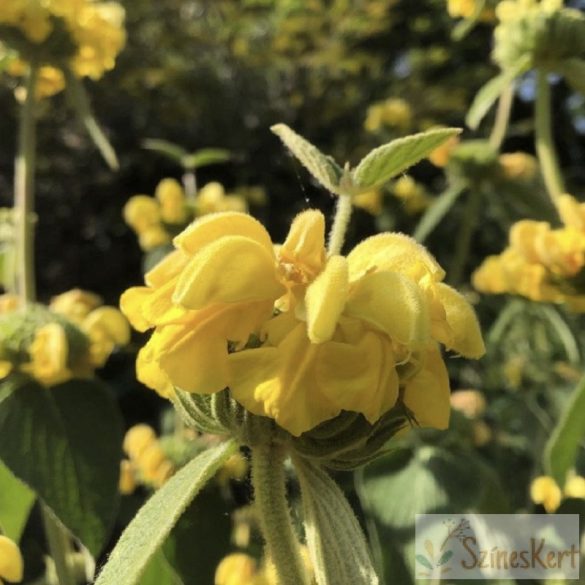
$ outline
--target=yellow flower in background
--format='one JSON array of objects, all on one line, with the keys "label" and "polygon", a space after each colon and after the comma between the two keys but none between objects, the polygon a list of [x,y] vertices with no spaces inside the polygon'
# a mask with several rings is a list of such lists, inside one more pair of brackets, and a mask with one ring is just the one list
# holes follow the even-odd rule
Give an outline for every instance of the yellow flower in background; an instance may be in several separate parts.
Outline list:
[{"label": "yellow flower in background", "polygon": [[48,308],[54,312],[64,316],[75,324],[80,325],[89,314],[103,303],[102,298],[91,292],[80,289],[73,289],[52,298]]},{"label": "yellow flower in background", "polygon": [[17,310],[20,305],[20,301],[18,296],[9,293],[5,293],[7,294],[0,295],[0,316]]},{"label": "yellow flower in background", "polygon": [[429,154],[428,157],[429,161],[435,166],[441,168],[446,167],[449,162],[452,152],[459,144],[461,140],[460,140],[459,136],[452,136]]},{"label": "yellow flower in background", "polygon": [[[52,66],[42,66],[38,69],[36,88],[36,99],[42,99],[57,94],[65,88],[65,78],[62,71]],[[8,64],[5,69],[8,74],[14,77],[23,77],[28,75],[29,71],[29,64],[19,59],[8,60]],[[22,102],[26,97],[26,90],[21,86],[17,91],[16,96]]]},{"label": "yellow flower in background", "polygon": [[162,221],[171,224],[185,224],[189,219],[189,215],[186,203],[185,193],[180,183],[174,179],[167,178],[160,181],[155,191],[155,196],[160,204],[160,213]]},{"label": "yellow flower in background", "polygon": [[73,374],[67,366],[69,349],[65,329],[59,323],[50,323],[36,330],[34,339],[29,348],[30,362],[21,368],[30,374],[43,385],[50,386],[64,382],[72,378]]},{"label": "yellow flower in background", "polygon": [[428,195],[423,185],[417,182],[409,176],[404,175],[395,182],[392,189],[394,194],[398,199],[402,200],[406,211],[410,214],[415,214],[423,211],[431,204],[431,199]]},{"label": "yellow flower in background", "polygon": [[546,476],[539,476],[533,480],[530,486],[530,495],[533,502],[537,504],[542,504],[546,511],[549,513],[555,512],[560,505],[562,498],[562,494],[561,490],[552,477]]},{"label": "yellow flower in background", "polygon": [[197,216],[202,216],[212,213],[230,211],[243,212],[247,211],[247,204],[245,199],[239,195],[232,195],[226,194],[224,186],[217,182],[209,182],[198,193],[195,202],[195,208]]},{"label": "yellow flower in background", "polygon": [[160,205],[155,199],[147,195],[135,195],[128,200],[123,210],[123,216],[125,221],[136,233],[140,234],[151,228],[158,226],[161,221]]},{"label": "yellow flower in background", "polygon": [[500,155],[498,160],[505,178],[509,180],[514,180],[527,182],[535,179],[538,174],[538,160],[533,156],[523,152],[515,152]]},{"label": "yellow flower in background", "polygon": [[218,472],[216,477],[219,484],[224,486],[228,484],[230,480],[243,480],[247,474],[249,466],[248,461],[245,456],[240,453],[236,453],[230,457]]},{"label": "yellow flower in background", "polygon": [[[447,0],[447,10],[450,17],[455,18],[459,18],[470,19],[475,15],[478,9],[478,0]],[[488,8],[483,8],[479,16],[482,21],[489,21],[493,19],[494,13],[492,9]]]},{"label": "yellow flower in background", "polygon": [[135,460],[139,458],[146,448],[156,442],[156,434],[153,428],[145,424],[140,424],[132,427],[126,432],[123,443],[123,449],[128,456],[132,459]]},{"label": "yellow flower in background", "polygon": [[120,466],[120,474],[118,487],[119,491],[122,495],[128,495],[133,493],[137,487],[136,476],[135,478],[136,472],[132,463],[127,460],[122,460]]},{"label": "yellow flower in background", "polygon": [[585,234],[585,203],[581,203],[574,199],[571,195],[564,194],[559,197],[558,205],[559,213],[564,224],[568,227],[579,231]]},{"label": "yellow flower in background", "polygon": [[475,419],[483,415],[487,406],[485,398],[482,392],[472,389],[467,390],[458,390],[451,394],[451,406],[465,415],[468,419]]},{"label": "yellow flower in background", "polygon": [[19,548],[16,543],[4,535],[0,535],[0,585],[3,579],[12,583],[18,583],[23,580],[24,572],[24,564],[22,555]]},{"label": "yellow flower in background", "polygon": [[353,196],[352,199],[353,206],[363,209],[373,215],[379,215],[383,209],[383,192],[379,189],[375,189],[363,192]]},{"label": "yellow flower in background", "polygon": [[[122,297],[120,306],[135,328],[142,331],[154,327],[154,333],[137,358],[138,379],[167,397],[175,387],[198,394],[216,393],[229,386],[232,396],[252,413],[269,417],[296,436],[346,410],[362,413],[372,424],[397,403],[400,385],[404,387],[404,400],[420,423],[441,428],[447,425],[449,409],[449,382],[437,343],[467,357],[480,357],[485,350],[474,311],[458,292],[441,282],[445,273],[424,248],[403,234],[379,234],[359,244],[347,257],[333,256],[326,261],[323,214],[310,209],[296,216],[284,245],[274,247],[264,227],[250,216],[233,212],[212,214],[193,223],[173,241],[177,249],[146,275],[147,286],[130,289]],[[262,342],[261,347],[246,347],[251,335]]]},{"label": "yellow flower in background", "polygon": [[375,132],[386,126],[404,130],[411,126],[413,115],[412,110],[407,101],[400,98],[390,98],[384,101],[375,103],[368,108],[366,119],[364,123],[364,128],[370,132]]},{"label": "yellow flower in background", "polygon": [[496,8],[496,16],[500,22],[509,22],[524,19],[527,15],[541,12],[547,14],[551,14],[563,8],[564,0],[504,0],[499,2]]},{"label": "yellow flower in background", "polygon": [[254,578],[257,572],[257,562],[251,557],[243,553],[234,553],[223,558],[216,570],[214,581],[215,585],[255,585]]},{"label": "yellow flower in background", "polygon": [[116,346],[126,346],[130,341],[130,327],[126,319],[119,310],[113,307],[104,306],[94,310],[85,318],[81,324],[82,331],[87,335],[90,342],[90,358],[92,366],[98,368],[103,367],[108,358],[111,354]]},{"label": "yellow flower in background", "polygon": [[574,475],[569,478],[565,484],[564,489],[564,496],[570,498],[581,499],[585,499],[585,477]]}]

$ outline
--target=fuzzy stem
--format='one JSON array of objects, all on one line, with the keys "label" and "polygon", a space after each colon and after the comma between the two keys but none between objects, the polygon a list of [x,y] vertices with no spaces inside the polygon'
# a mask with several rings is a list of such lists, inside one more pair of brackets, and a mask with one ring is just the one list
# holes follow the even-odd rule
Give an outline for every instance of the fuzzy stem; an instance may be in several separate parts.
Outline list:
[{"label": "fuzzy stem", "polygon": [[68,557],[72,551],[70,537],[66,530],[57,520],[50,509],[43,505],[42,510],[43,521],[51,558],[53,559],[58,579],[59,585],[76,585],[76,580],[72,571],[71,566],[68,561]]},{"label": "fuzzy stem", "polygon": [[542,172],[543,178],[553,204],[557,205],[558,197],[566,192],[563,179],[560,169],[552,135],[551,112],[551,92],[546,73],[542,71],[537,71],[537,88],[535,110],[536,140],[536,149]]},{"label": "fuzzy stem", "polygon": [[195,170],[189,170],[184,173],[182,179],[183,186],[185,193],[187,199],[192,201],[196,199],[198,189],[197,186],[196,174]]},{"label": "fuzzy stem", "polygon": [[280,448],[273,446],[260,446],[252,450],[252,479],[255,497],[255,504],[259,513],[261,526],[266,543],[267,552],[277,572],[279,585],[306,585],[306,577],[299,551],[299,545],[291,521],[289,508],[286,497],[286,487],[284,469],[284,451]]},{"label": "fuzzy stem", "polygon": [[352,212],[352,199],[350,195],[339,195],[334,220],[329,236],[328,247],[328,255],[331,256],[336,255],[341,253]]},{"label": "fuzzy stem", "polygon": [[18,148],[15,163],[14,187],[15,207],[17,218],[16,239],[17,259],[18,291],[22,306],[35,300],[34,231],[32,218],[34,211],[34,185],[36,158],[36,83],[38,71],[36,64],[31,62],[26,84],[26,98],[20,110],[18,134]]},{"label": "fuzzy stem", "polygon": [[511,113],[514,94],[514,84],[512,81],[502,93],[499,99],[494,125],[488,141],[492,147],[499,150],[505,137],[509,122]]}]

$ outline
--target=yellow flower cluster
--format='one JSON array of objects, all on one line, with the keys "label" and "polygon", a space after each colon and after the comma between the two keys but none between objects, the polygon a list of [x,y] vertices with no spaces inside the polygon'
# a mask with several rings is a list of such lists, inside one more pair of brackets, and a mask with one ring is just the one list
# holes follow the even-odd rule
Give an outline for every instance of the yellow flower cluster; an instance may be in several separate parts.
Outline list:
[{"label": "yellow flower cluster", "polygon": [[[470,19],[475,15],[478,9],[478,0],[447,0],[447,10],[449,15],[453,18],[459,18]],[[494,13],[492,9],[484,7],[481,11],[479,18],[485,21],[489,21],[493,19]]]},{"label": "yellow flower cluster", "polygon": [[404,175],[395,182],[392,189],[394,196],[401,200],[407,213],[412,214],[416,214],[425,210],[430,204],[432,200],[429,196],[422,184],[418,183],[410,176]]},{"label": "yellow flower cluster", "polygon": [[[215,585],[278,585],[279,581],[273,564],[267,559],[259,567],[257,561],[250,556],[244,553],[232,553],[227,556],[221,561],[216,570],[214,581]],[[307,548],[301,545],[301,556],[307,575],[313,575],[313,568],[309,557]]]},{"label": "yellow flower cluster", "polygon": [[405,130],[411,126],[413,115],[412,110],[408,102],[400,98],[389,98],[387,100],[373,104],[368,109],[364,127],[369,132],[376,132],[385,127],[396,128],[401,130]]},{"label": "yellow flower cluster", "polygon": [[154,430],[150,426],[143,424],[132,426],[126,433],[123,444],[123,449],[128,458],[121,462],[119,489],[122,494],[131,494],[139,483],[144,484],[150,487],[159,488],[175,473],[175,466],[169,459],[158,439]]},{"label": "yellow flower cluster", "polygon": [[0,585],[3,585],[5,580],[11,583],[18,583],[23,580],[24,566],[23,559],[19,547],[10,539],[4,535],[0,535]]},{"label": "yellow flower cluster", "polygon": [[579,203],[570,195],[562,195],[559,201],[559,210],[564,227],[553,229],[549,223],[529,220],[522,220],[513,225],[510,231],[508,248],[499,255],[488,257],[473,275],[473,283],[476,289],[485,293],[495,294],[510,293],[524,296],[534,301],[564,303],[572,310],[585,311],[585,293],[579,285],[578,278],[585,264],[585,204]]},{"label": "yellow flower cluster", "polygon": [[480,391],[473,389],[459,390],[452,393],[450,399],[451,406],[454,410],[458,411],[471,421],[473,433],[473,443],[479,447],[483,446],[491,440],[492,436],[491,428],[487,424],[482,418],[485,413],[487,405],[484,395]]},{"label": "yellow flower cluster", "polygon": [[499,2],[496,8],[496,17],[501,22],[505,22],[518,21],[523,19],[530,15],[539,14],[537,13],[551,14],[563,8],[564,0],[504,0]]},{"label": "yellow flower cluster", "polygon": [[537,504],[542,504],[545,509],[548,513],[553,513],[557,510],[561,503],[563,498],[585,499],[585,478],[577,475],[573,475],[567,479],[563,491],[551,476],[540,476],[534,479],[530,487],[530,493],[532,501]]},{"label": "yellow flower cluster", "polygon": [[[52,386],[76,378],[85,378],[91,376],[94,369],[102,367],[116,346],[126,345],[130,338],[130,329],[128,323],[120,311],[113,307],[101,306],[101,299],[91,293],[76,289],[53,298],[49,307],[49,311],[45,310],[41,313],[32,338],[27,345],[25,360],[10,354],[15,352],[8,347],[10,343],[4,330],[0,336],[0,378],[4,378],[14,370],[28,374],[45,386]],[[4,315],[17,314],[19,307],[17,299],[11,295],[4,295],[0,300],[0,314]]]},{"label": "yellow flower cluster", "polygon": [[[45,60],[54,64],[41,67],[37,91],[40,96],[51,95],[63,88],[65,83],[61,62],[63,57],[60,53],[67,50],[67,46],[72,44],[74,48],[73,53],[67,56],[67,65],[76,76],[97,79],[103,76],[104,72],[114,68],[116,57],[125,44],[126,38],[124,27],[124,10],[119,3],[89,0],[11,0],[0,5],[0,25],[19,33],[32,45],[47,45],[47,50],[43,55]],[[8,70],[16,75],[22,75],[27,67],[19,60]],[[21,52],[20,59],[27,61],[26,52]],[[50,51],[59,46],[58,54],[52,55]],[[16,49],[21,50],[23,45],[19,45]]]},{"label": "yellow flower cluster", "polygon": [[437,167],[442,168],[446,167],[454,150],[459,144],[461,140],[458,136],[452,136],[429,154],[428,158],[431,163]]},{"label": "yellow flower cluster", "polygon": [[539,169],[537,159],[533,156],[523,152],[515,152],[511,153],[501,154],[498,159],[501,171],[504,178],[511,181],[517,181],[528,182],[533,180],[537,177]]},{"label": "yellow flower cluster", "polygon": [[484,345],[474,312],[462,295],[442,282],[445,272],[425,249],[405,234],[383,233],[363,241],[346,257],[335,255],[328,258],[325,249],[325,217],[317,210],[307,210],[296,217],[283,245],[274,246],[266,229],[250,215],[234,212],[217,213],[200,218],[174,239],[175,250],[145,276],[147,286],[128,289],[121,298],[121,308],[137,330],[155,329],[148,343],[138,352],[137,378],[164,396],[171,396],[175,387],[195,394],[212,394],[229,387],[233,398],[253,413],[271,418],[296,437],[344,411],[362,413],[372,424],[397,403],[399,395],[421,425],[445,428],[449,421],[449,381],[438,343],[464,356],[476,358],[484,354]]},{"label": "yellow flower cluster", "polygon": [[174,178],[164,178],[157,186],[154,198],[147,195],[136,195],[130,198],[126,204],[123,213],[125,221],[138,235],[140,247],[145,251],[170,243],[173,231],[178,227],[183,227],[195,217],[221,211],[247,211],[247,205],[245,199],[238,195],[227,195],[222,185],[216,182],[209,183],[202,188],[193,202],[189,202],[181,185]]}]

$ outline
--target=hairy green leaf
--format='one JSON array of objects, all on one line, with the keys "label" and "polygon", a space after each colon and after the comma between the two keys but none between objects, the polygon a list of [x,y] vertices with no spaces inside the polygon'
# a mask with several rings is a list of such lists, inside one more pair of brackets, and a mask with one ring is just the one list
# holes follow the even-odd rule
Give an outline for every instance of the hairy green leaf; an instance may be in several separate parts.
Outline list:
[{"label": "hairy green leaf", "polygon": [[0,528],[2,533],[18,543],[26,524],[32,507],[36,498],[34,492],[14,476],[10,470],[0,461]]},{"label": "hairy green leaf", "polygon": [[450,128],[441,128],[409,136],[395,140],[372,151],[360,162],[353,172],[353,181],[357,189],[364,190],[378,187],[424,158],[451,137],[460,133],[460,129]]},{"label": "hairy green leaf", "polygon": [[219,445],[200,454],[185,466],[148,500],[125,530],[98,577],[95,585],[132,585],[137,584],[149,561],[161,546],[190,503],[222,464],[234,453],[237,447],[236,443],[230,441]]}]

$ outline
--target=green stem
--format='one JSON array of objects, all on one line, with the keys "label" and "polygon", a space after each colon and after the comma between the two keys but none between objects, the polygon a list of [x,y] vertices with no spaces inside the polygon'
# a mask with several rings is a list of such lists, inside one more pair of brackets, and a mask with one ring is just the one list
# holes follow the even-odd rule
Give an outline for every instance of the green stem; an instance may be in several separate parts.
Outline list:
[{"label": "green stem", "polygon": [[260,446],[252,450],[252,479],[255,497],[255,504],[259,513],[262,530],[266,542],[267,552],[276,569],[279,585],[306,585],[306,577],[299,551],[299,545],[291,521],[290,513],[286,497],[286,486],[284,468],[284,449],[274,446]]},{"label": "green stem", "polygon": [[191,201],[195,200],[198,191],[197,187],[197,183],[195,170],[191,170],[184,173],[182,179],[183,187],[185,191],[186,198]]},{"label": "green stem", "polygon": [[42,515],[50,554],[55,564],[59,585],[76,585],[76,581],[70,565],[68,559],[72,551],[70,536],[67,531],[54,516],[53,512],[43,505],[42,508]]},{"label": "green stem", "polygon": [[343,246],[352,211],[352,199],[350,195],[339,195],[334,220],[329,236],[328,247],[328,255],[331,256],[340,254]]},{"label": "green stem", "polygon": [[26,84],[26,96],[25,101],[20,110],[18,134],[18,149],[15,161],[14,191],[17,220],[16,236],[18,287],[19,297],[23,306],[35,300],[34,233],[33,215],[34,211],[34,185],[36,158],[36,83],[38,71],[36,64],[31,62]]},{"label": "green stem", "polygon": [[460,229],[457,240],[456,248],[452,263],[448,274],[453,285],[459,285],[462,281],[465,268],[468,262],[473,235],[476,229],[480,214],[482,197],[480,188],[476,185],[472,185],[468,197],[464,211],[464,215],[460,224]]},{"label": "green stem", "polygon": [[562,175],[560,169],[552,135],[551,108],[551,89],[547,79],[547,74],[542,71],[537,71],[537,88],[535,110],[536,140],[536,149],[544,180],[546,186],[553,204],[557,205],[558,197],[566,192]]},{"label": "green stem", "polygon": [[489,143],[494,149],[499,150],[505,137],[507,130],[510,118],[514,94],[514,84],[512,81],[500,96],[493,128],[489,138]]}]

